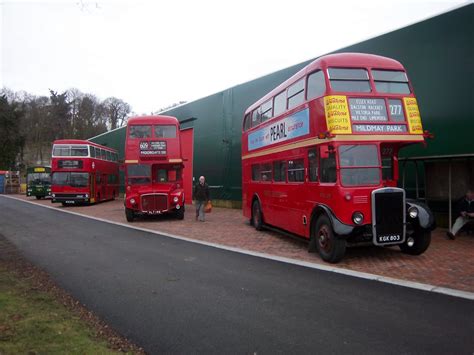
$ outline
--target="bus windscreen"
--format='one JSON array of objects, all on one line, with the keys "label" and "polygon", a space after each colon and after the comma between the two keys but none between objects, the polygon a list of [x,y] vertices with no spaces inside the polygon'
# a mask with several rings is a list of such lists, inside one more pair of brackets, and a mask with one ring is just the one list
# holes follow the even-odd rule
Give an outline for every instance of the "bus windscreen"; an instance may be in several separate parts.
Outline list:
[{"label": "bus windscreen", "polygon": [[377,146],[375,145],[343,145],[339,147],[339,153],[341,182],[343,186],[356,186],[377,185],[380,180],[380,165]]},{"label": "bus windscreen", "polygon": [[29,173],[27,176],[27,184],[38,184],[36,185],[43,184],[49,184],[51,183],[51,179],[50,174],[46,173]]},{"label": "bus windscreen", "polygon": [[151,182],[151,167],[150,165],[140,164],[135,164],[133,165],[128,165],[127,168],[128,183],[132,185],[137,184],[147,184]]},{"label": "bus windscreen", "polygon": [[69,172],[55,172],[52,176],[52,184],[55,185],[60,186],[83,187],[88,187],[89,177],[89,173]]}]

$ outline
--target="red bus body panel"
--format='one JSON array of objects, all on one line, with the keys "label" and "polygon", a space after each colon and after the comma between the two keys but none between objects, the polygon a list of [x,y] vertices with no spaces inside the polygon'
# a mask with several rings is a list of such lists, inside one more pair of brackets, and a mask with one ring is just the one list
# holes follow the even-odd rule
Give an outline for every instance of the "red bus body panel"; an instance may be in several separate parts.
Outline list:
[{"label": "red bus body panel", "polygon": [[[365,225],[372,224],[371,209],[371,192],[380,188],[397,186],[398,172],[397,155],[400,148],[410,144],[424,142],[423,132],[409,133],[408,113],[404,107],[405,122],[393,122],[388,99],[398,99],[402,105],[407,99],[416,98],[409,80],[410,93],[405,94],[377,92],[374,88],[374,81],[371,73],[369,82],[372,92],[337,92],[332,89],[328,76],[328,68],[365,68],[370,74],[372,69],[399,71],[406,71],[398,61],[380,56],[356,53],[343,53],[321,57],[314,61],[249,107],[244,115],[242,142],[242,165],[243,213],[249,220],[252,216],[252,204],[255,199],[259,199],[265,223],[306,238],[310,237],[312,219],[318,206],[327,206],[341,223],[350,226],[355,226],[352,217],[355,211],[363,212]],[[338,153],[336,162],[337,181],[333,183],[310,182],[308,170],[308,151],[312,149],[328,151],[328,144],[337,151],[339,145],[361,145],[376,145],[382,167],[381,153],[391,157],[393,174],[390,179],[382,179],[382,173],[378,184],[367,186],[342,186],[339,178],[341,163]],[[379,121],[364,122],[364,126],[370,127],[378,125],[391,126],[395,129],[405,125],[406,131],[394,134],[385,132],[332,133],[327,121],[326,107],[330,100],[337,100],[341,96],[345,98],[347,113],[351,114],[348,103],[353,99],[381,99],[385,104],[387,121]],[[252,113],[284,90],[305,77],[305,98],[301,104],[253,127],[246,128],[246,120],[251,118]],[[304,160],[304,181],[299,182],[252,181],[252,166],[261,166],[278,161],[294,161],[299,159]],[[268,135],[278,131],[280,123],[296,114],[307,117],[309,126],[307,133],[279,142],[272,143],[259,147],[260,141],[268,142]],[[321,96],[310,100],[306,99],[307,87],[307,76],[319,70],[324,73],[326,89]],[[351,120],[348,124],[354,129],[355,122]]]},{"label": "red bus body panel", "polygon": [[[155,116],[145,116],[130,118],[127,125],[125,156],[125,172],[126,190],[125,207],[135,213],[155,215],[170,212],[175,212],[184,207],[185,197],[183,182],[183,158],[181,145],[179,121],[174,117],[157,115]],[[129,168],[135,165],[145,165],[150,167],[152,174],[149,181],[141,183],[131,183],[133,180],[129,173]],[[149,126],[153,127],[151,136],[142,138],[131,138],[129,129],[134,126]],[[172,181],[159,182],[155,172],[161,169],[180,171],[181,173]],[[171,126],[175,127],[176,134],[175,138],[155,137],[155,126]]]},{"label": "red bus body panel", "polygon": [[[54,154],[54,147],[65,146],[75,146],[88,147],[88,156],[56,156],[52,154],[52,165],[51,169],[53,180],[55,173],[89,173],[87,185],[80,187],[68,185],[60,185],[52,183],[51,188],[52,202],[61,202],[66,204],[87,203],[95,203],[113,199],[118,195],[119,189],[119,173],[118,154],[116,150],[84,140],[70,139],[62,139],[53,142],[53,152]],[[110,158],[113,154],[116,158],[115,161],[107,160],[107,155],[103,160],[101,156],[97,158],[92,156],[90,147],[96,148],[109,153]]]}]

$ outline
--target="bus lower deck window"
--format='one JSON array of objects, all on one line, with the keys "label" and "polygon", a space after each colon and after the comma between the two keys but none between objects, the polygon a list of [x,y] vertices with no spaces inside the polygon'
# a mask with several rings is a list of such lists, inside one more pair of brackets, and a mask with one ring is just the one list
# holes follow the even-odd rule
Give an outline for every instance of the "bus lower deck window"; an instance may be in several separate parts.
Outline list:
[{"label": "bus lower deck window", "polygon": [[292,160],[288,161],[288,181],[291,182],[303,182],[304,180],[304,161],[303,159],[299,159],[297,160]]},{"label": "bus lower deck window", "polygon": [[261,181],[271,181],[272,173],[272,166],[270,163],[266,163],[261,166],[261,172],[260,170],[261,177]]},{"label": "bus lower deck window", "polygon": [[252,165],[251,169],[252,173],[252,180],[255,181],[260,181],[260,165],[256,164],[257,165]]},{"label": "bus lower deck window", "polygon": [[320,181],[326,183],[332,183],[336,182],[337,177],[336,170],[336,156],[334,152],[329,152],[327,156],[328,157],[321,157],[320,162]]},{"label": "bus lower deck window", "polygon": [[319,163],[318,158],[317,149],[312,149],[308,151],[309,172],[309,181],[314,182],[318,181],[318,167]]},{"label": "bus lower deck window", "polygon": [[286,163],[283,161],[277,161],[273,163],[273,180],[276,182],[285,182],[286,180]]}]

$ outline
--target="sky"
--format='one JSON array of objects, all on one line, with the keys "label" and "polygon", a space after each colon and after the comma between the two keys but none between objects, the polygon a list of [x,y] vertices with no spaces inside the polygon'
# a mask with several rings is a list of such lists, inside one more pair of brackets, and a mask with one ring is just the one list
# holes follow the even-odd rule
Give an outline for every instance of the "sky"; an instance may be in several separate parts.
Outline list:
[{"label": "sky", "polygon": [[106,0],[20,1],[0,0],[0,86],[17,91],[23,90],[36,95],[47,95],[50,89],[61,91],[74,87],[85,93],[93,93],[102,100],[113,95],[129,103],[136,114],[148,114],[179,101],[191,101],[335,50],[417,22],[472,2],[453,0],[414,0],[342,1],[293,0],[289,1],[246,0],[222,1],[200,0],[147,1],[141,0],[118,1]]}]

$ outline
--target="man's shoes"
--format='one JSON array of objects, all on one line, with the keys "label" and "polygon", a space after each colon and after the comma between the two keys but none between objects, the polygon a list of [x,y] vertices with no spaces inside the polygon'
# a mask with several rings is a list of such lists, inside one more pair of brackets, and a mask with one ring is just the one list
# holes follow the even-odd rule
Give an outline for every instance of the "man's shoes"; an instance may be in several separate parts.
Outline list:
[{"label": "man's shoes", "polygon": [[448,231],[447,234],[448,238],[452,240],[455,240],[455,236],[452,232]]}]

